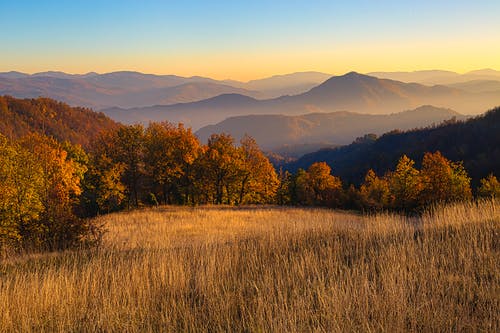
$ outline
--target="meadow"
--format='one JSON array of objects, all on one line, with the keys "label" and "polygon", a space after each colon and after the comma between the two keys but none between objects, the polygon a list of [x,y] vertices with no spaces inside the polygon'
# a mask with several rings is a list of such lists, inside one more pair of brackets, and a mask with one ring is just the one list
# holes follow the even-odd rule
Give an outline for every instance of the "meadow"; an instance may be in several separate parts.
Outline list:
[{"label": "meadow", "polygon": [[107,230],[98,248],[39,254],[26,254],[4,259],[0,264],[0,332],[49,332],[103,331],[118,332],[189,331],[302,332],[306,331],[329,332],[471,331],[499,332],[500,326],[500,202],[492,200],[458,204],[437,208],[416,218],[384,213],[368,215],[326,209],[269,207],[161,207],[100,216],[96,221]]}]

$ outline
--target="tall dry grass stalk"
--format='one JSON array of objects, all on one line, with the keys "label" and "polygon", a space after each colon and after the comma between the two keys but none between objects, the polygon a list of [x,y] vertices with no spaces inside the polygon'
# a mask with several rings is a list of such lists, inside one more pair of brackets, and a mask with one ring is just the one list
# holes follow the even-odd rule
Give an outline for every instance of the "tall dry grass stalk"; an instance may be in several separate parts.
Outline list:
[{"label": "tall dry grass stalk", "polygon": [[406,331],[500,331],[500,217],[499,202],[491,202],[461,204],[434,210],[419,218],[408,218],[387,214],[365,216],[319,209],[271,208],[163,208],[104,216],[99,220],[106,223],[108,231],[100,249],[26,256],[8,259],[0,265],[0,331],[113,331],[117,332],[188,331],[258,331],[296,332],[311,331],[337,332]]}]

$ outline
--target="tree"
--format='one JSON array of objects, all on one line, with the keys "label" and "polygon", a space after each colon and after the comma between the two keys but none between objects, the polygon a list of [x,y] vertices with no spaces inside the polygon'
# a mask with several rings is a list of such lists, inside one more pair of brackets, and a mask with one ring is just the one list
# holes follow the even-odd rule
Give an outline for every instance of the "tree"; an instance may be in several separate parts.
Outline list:
[{"label": "tree", "polygon": [[493,174],[490,174],[489,176],[480,180],[480,184],[481,184],[478,190],[478,195],[482,197],[493,198],[500,198],[500,183],[497,179]]},{"label": "tree", "polygon": [[331,175],[331,168],[324,162],[316,162],[309,167],[307,171],[300,169],[297,173],[295,179],[295,192],[297,203],[301,204],[310,205],[335,206],[339,206],[343,199],[342,183],[340,178]]},{"label": "tree", "polygon": [[262,153],[254,139],[248,136],[244,136],[241,141],[240,154],[241,162],[239,165],[240,169],[238,173],[239,183],[239,196],[237,202],[238,204],[245,203],[268,203],[273,201],[279,185],[279,181],[275,170],[267,157]]},{"label": "tree", "polygon": [[180,162],[175,157],[177,147],[175,141],[175,128],[169,123],[151,123],[146,130],[144,140],[145,154],[144,152],[145,169],[148,176],[154,183],[159,185],[161,195],[158,196],[164,204],[172,202],[170,196],[174,182],[180,178],[182,173]]},{"label": "tree", "polygon": [[291,173],[280,168],[278,175],[279,183],[278,188],[276,192],[276,200],[278,205],[288,205],[293,203],[292,193],[293,189],[293,177]]},{"label": "tree", "polygon": [[405,154],[399,160],[394,172],[389,175],[388,180],[389,178],[390,193],[392,196],[392,204],[395,209],[414,209],[417,205],[419,196],[422,190],[422,184],[420,176],[420,172],[416,169],[414,167],[415,162],[407,157]]},{"label": "tree", "polygon": [[42,186],[42,169],[39,163],[30,152],[21,147],[16,143],[12,143],[0,134],[0,249],[17,245],[22,242],[21,226],[28,225],[33,221],[38,219],[43,211],[42,198],[39,190]]},{"label": "tree", "polygon": [[312,190],[310,187],[309,177],[308,173],[304,169],[300,168],[297,172],[293,178],[293,182],[292,193],[291,197],[294,204],[305,205],[314,205],[314,199],[312,195],[311,196]]},{"label": "tree", "polygon": [[309,185],[312,190],[313,200],[317,205],[332,206],[339,206],[342,201],[342,183],[340,178],[331,175],[331,167],[325,162],[315,162],[308,168],[307,172],[309,176]]},{"label": "tree", "polygon": [[240,158],[240,152],[234,145],[234,140],[230,135],[224,134],[213,134],[209,139],[206,149],[203,156],[198,162],[198,171],[200,181],[206,185],[206,195],[211,202],[218,204],[224,203],[229,204],[234,203],[237,199],[239,185],[237,182],[239,176],[241,159]]},{"label": "tree", "polygon": [[[371,168],[366,174],[364,183],[360,186],[360,194],[362,205],[367,208],[371,209],[380,210],[389,206],[390,198],[390,193],[389,184],[387,180],[383,178],[379,178]],[[352,192],[352,195],[355,195],[355,192]]]},{"label": "tree", "polygon": [[68,158],[68,154],[55,140],[36,134],[31,134],[21,140],[20,145],[28,150],[36,160],[41,169],[41,180],[36,189],[40,199],[43,209],[38,219],[34,219],[20,225],[20,232],[23,240],[33,246],[44,246],[51,249],[62,248],[76,244],[86,231],[86,222],[76,217],[73,210],[78,197],[81,193],[78,163]]},{"label": "tree", "polygon": [[467,174],[461,163],[453,163],[447,159],[438,152],[425,154],[422,162],[421,177],[423,184],[422,192],[420,198],[421,204],[425,205],[430,203],[441,202],[448,202],[460,200],[470,199],[472,195],[470,184],[470,179]]}]

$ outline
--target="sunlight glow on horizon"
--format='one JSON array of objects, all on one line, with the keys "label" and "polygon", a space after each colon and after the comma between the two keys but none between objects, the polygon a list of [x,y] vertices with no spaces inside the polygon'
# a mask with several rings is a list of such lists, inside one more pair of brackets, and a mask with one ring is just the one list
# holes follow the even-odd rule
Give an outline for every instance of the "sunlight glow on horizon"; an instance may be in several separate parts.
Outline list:
[{"label": "sunlight glow on horizon", "polygon": [[175,4],[152,0],[139,3],[131,0],[117,1],[77,1],[70,3],[53,0],[43,4],[33,1],[0,5],[0,36],[6,46],[0,54],[0,71],[40,72],[52,70],[78,74],[90,72],[102,73],[125,70],[156,74],[171,74],[183,76],[201,76],[244,81],[293,72],[316,71],[337,75],[352,71],[364,73],[378,71],[448,70],[462,73],[472,70],[485,68],[500,69],[500,24],[497,19],[500,15],[500,3],[493,1],[478,1],[472,4],[465,1],[423,1],[417,4],[404,4],[385,1],[374,3],[367,1],[354,1],[350,4],[332,1],[318,1],[314,5],[302,2],[275,1],[271,4],[261,1],[244,4],[227,1],[215,1],[209,4],[198,1]]}]

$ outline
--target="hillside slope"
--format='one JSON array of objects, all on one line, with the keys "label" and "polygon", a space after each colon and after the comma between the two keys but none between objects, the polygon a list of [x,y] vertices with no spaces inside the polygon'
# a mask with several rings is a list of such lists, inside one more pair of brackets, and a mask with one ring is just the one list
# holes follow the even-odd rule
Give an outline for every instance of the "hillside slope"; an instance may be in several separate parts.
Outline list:
[{"label": "hillside slope", "polygon": [[272,149],[284,145],[321,143],[340,144],[348,144],[358,137],[368,133],[382,134],[393,129],[405,130],[426,126],[456,117],[458,119],[465,119],[465,117],[449,109],[439,108],[431,106],[422,106],[417,109],[388,115],[373,115],[348,112],[314,113],[296,116],[276,115],[252,115],[233,117],[227,119],[215,125],[210,125],[202,128],[195,133],[204,143],[212,133],[227,133],[236,138],[240,138],[247,134],[255,138],[258,144],[265,149]]},{"label": "hillside slope", "polygon": [[120,125],[103,114],[94,112],[90,109],[77,107],[71,107],[64,103],[47,98],[27,99],[18,99],[8,96],[0,96],[0,132],[8,137],[17,138],[32,132],[42,133],[51,136],[60,141],[69,141],[75,144],[80,144],[85,147],[101,131],[117,127]]},{"label": "hillside slope", "polygon": [[380,174],[394,167],[402,154],[406,154],[418,163],[426,152],[441,151],[444,156],[455,161],[463,161],[465,168],[476,184],[480,178],[486,177],[490,173],[500,177],[500,106],[480,116],[461,122],[452,122],[436,127],[405,132],[394,132],[386,134],[375,140],[368,138],[364,140],[358,140],[350,145],[334,149],[327,149],[306,155],[296,161],[286,165],[285,168],[291,171],[295,171],[299,168],[306,168],[315,162],[326,161],[332,168],[333,173],[342,177],[345,181],[359,184],[370,167]]}]

